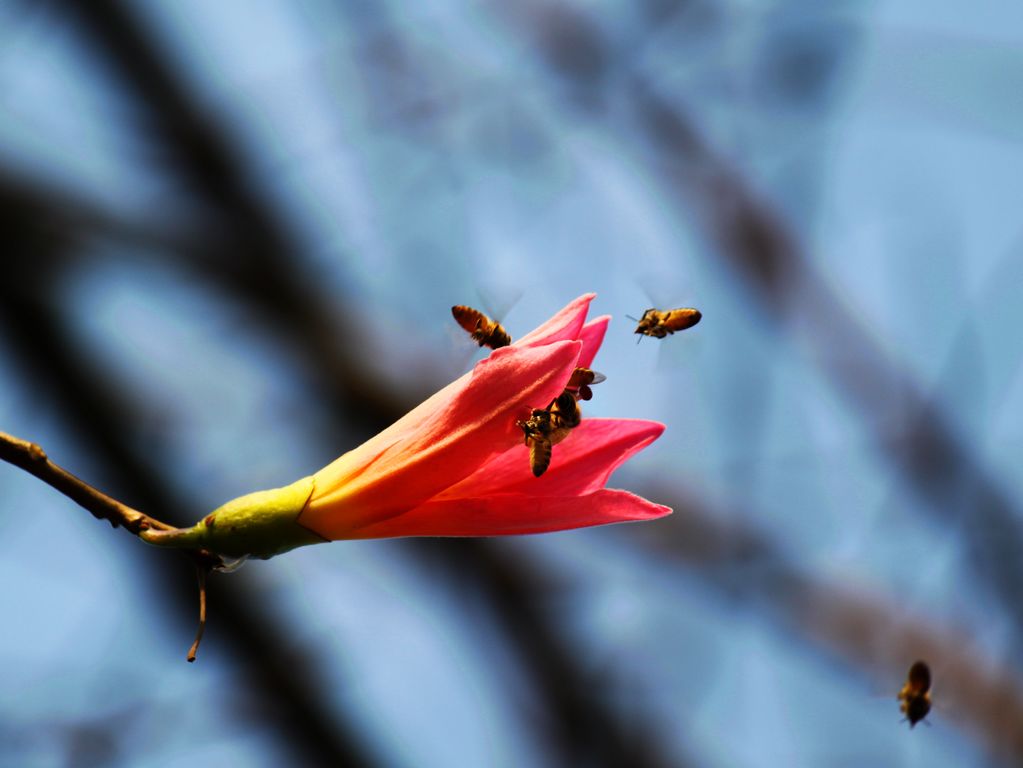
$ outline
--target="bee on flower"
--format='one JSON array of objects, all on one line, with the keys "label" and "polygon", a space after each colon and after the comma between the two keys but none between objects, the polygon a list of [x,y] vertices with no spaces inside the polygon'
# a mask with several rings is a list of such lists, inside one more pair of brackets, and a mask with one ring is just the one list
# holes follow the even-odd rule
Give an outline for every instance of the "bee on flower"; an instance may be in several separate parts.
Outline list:
[{"label": "bee on flower", "polygon": [[530,449],[529,460],[531,470],[535,477],[540,477],[550,465],[553,446],[559,443],[581,424],[581,413],[575,396],[571,390],[565,389],[546,409],[533,409],[529,419],[515,422],[524,433],[524,442]]}]

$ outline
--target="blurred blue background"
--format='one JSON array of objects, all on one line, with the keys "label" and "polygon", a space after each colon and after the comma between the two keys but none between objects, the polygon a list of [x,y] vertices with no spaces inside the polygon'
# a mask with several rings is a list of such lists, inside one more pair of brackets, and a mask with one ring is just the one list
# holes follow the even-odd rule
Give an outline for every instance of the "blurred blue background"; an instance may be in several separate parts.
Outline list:
[{"label": "blurred blue background", "polygon": [[[487,542],[371,541],[312,547],[212,580],[209,627],[196,665],[183,662],[195,623],[194,577],[186,560],[148,549],[19,470],[0,465],[1,765],[348,764],[374,766],[1018,766],[1023,760],[1023,538],[1020,202],[1023,197],[1023,7],[1008,0],[959,3],[660,0],[633,2],[51,2],[0,5],[0,205],[6,240],[0,303],[0,429],[41,444],[55,461],[129,504],[182,524],[247,491],[282,485],[324,466],[479,359],[448,313],[456,302],[483,307],[519,337],[581,293],[597,291],[591,314],[615,318],[595,367],[607,375],[585,413],[662,420],[667,433],[611,479],[677,511],[665,521]],[[933,727],[906,728],[893,696],[916,657],[935,673]],[[698,306],[705,318],[693,331],[636,345],[629,319],[649,307]]]}]

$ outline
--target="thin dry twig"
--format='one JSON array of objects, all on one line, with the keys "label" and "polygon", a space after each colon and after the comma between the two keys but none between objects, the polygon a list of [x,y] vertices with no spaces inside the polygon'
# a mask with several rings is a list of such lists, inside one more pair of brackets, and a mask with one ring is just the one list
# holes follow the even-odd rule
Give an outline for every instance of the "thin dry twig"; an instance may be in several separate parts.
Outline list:
[{"label": "thin dry twig", "polygon": [[137,536],[145,529],[173,530],[174,526],[162,522],[128,506],[105,494],[70,473],[50,460],[43,449],[37,444],[0,432],[0,458],[7,462],[28,472],[73,500],[98,519],[109,521],[113,527],[122,527]]}]

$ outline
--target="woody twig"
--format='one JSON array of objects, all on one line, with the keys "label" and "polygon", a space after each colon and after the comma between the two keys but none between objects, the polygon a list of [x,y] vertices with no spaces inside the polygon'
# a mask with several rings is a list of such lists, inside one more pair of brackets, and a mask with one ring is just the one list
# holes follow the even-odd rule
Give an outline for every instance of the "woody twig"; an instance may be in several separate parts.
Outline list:
[{"label": "woody twig", "polygon": [[[143,513],[109,496],[75,476],[50,460],[43,449],[37,444],[0,432],[0,459],[24,470],[46,483],[77,503],[98,519],[110,522],[113,527],[122,527],[136,536],[145,530],[174,530],[175,527]],[[218,556],[204,549],[187,550],[188,555],[194,560],[199,574],[200,623],[196,638],[188,654],[188,661],[193,661],[204,630],[206,615],[206,577],[212,570],[223,567],[224,563]]]}]

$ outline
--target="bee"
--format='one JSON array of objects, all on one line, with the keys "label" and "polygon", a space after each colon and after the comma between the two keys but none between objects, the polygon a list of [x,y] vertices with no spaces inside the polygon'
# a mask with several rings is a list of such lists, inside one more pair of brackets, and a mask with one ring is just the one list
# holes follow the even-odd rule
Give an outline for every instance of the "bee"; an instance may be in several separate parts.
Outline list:
[{"label": "bee", "polygon": [[701,320],[702,314],[699,310],[692,308],[680,308],[668,310],[660,310],[651,308],[646,310],[642,316],[637,322],[635,333],[658,338],[662,338],[673,333],[693,327]]},{"label": "bee", "polygon": [[530,447],[530,468],[535,477],[539,477],[546,471],[550,464],[553,446],[562,441],[576,427],[581,423],[581,412],[574,394],[566,389],[544,409],[533,409],[528,420],[515,422],[523,431],[525,444]]},{"label": "bee", "polygon": [[506,346],[511,343],[511,337],[500,324],[492,320],[482,312],[473,308],[463,305],[456,305],[451,308],[453,317],[464,330],[470,334],[480,347],[486,346],[492,349]]},{"label": "bee", "polygon": [[587,368],[580,367],[575,369],[566,385],[566,391],[570,391],[579,399],[589,401],[592,397],[592,391],[589,386],[602,382],[606,380],[606,376],[600,373]]},{"label": "bee", "polygon": [[555,426],[553,443],[560,442],[573,429],[581,424],[581,412],[574,393],[566,389],[552,402],[550,408],[552,421]]},{"label": "bee", "polygon": [[931,674],[928,665],[921,659],[912,664],[909,670],[906,682],[897,695],[897,699],[900,703],[900,710],[913,728],[917,722],[924,720],[931,708],[931,699],[929,691],[931,686]]},{"label": "bee", "polygon": [[540,477],[550,465],[553,444],[551,439],[554,429],[552,424],[550,411],[546,409],[534,409],[529,419],[525,422],[519,421],[518,425],[522,428],[525,436],[524,442],[529,448],[529,460],[531,470],[535,477]]}]

